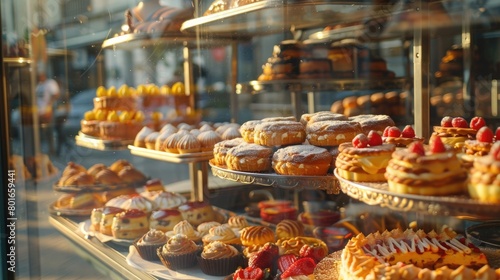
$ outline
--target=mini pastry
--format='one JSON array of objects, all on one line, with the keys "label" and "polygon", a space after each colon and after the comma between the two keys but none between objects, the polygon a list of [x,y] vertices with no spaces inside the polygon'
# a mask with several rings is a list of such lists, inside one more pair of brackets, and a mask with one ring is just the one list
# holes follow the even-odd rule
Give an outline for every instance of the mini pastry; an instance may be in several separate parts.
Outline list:
[{"label": "mini pastry", "polygon": [[90,226],[90,230],[97,232],[101,231],[100,230],[99,228],[103,215],[103,208],[101,207],[97,208],[94,208],[91,213],[90,220],[91,225]]},{"label": "mini pastry", "polygon": [[235,247],[223,242],[215,241],[204,246],[203,250],[201,254],[198,258],[198,263],[202,272],[208,275],[217,276],[225,276],[231,274],[237,268],[243,264],[243,260],[242,255]]},{"label": "mini pastry", "polygon": [[146,126],[144,126],[137,134],[134,140],[134,146],[144,148],[146,148],[146,140],[147,136],[154,132],[154,130]]},{"label": "mini pastry", "polygon": [[326,175],[330,167],[332,160],[332,156],[326,149],[310,145],[293,145],[278,149],[273,155],[272,160],[272,167],[277,174],[288,175],[296,175],[317,176]]},{"label": "mini pastry", "polygon": [[217,166],[224,167],[226,166],[226,155],[228,150],[244,142],[245,141],[241,138],[237,138],[229,140],[224,140],[215,144],[213,149],[214,157],[213,161]]},{"label": "mini pastry", "polygon": [[118,175],[121,179],[123,183],[128,184],[134,184],[141,183],[145,182],[147,178],[146,177],[143,173],[131,166],[126,166],[118,172]]},{"label": "mini pastry", "polygon": [[177,145],[177,151],[181,154],[196,153],[201,151],[201,144],[195,136],[189,133],[183,136],[178,140]]},{"label": "mini pastry", "polygon": [[176,234],[171,236],[167,242],[162,247],[158,249],[157,253],[162,263],[168,268],[174,270],[182,269],[191,267],[196,264],[196,255],[201,251],[201,247],[196,244],[186,236],[182,234]]},{"label": "mini pastry", "polygon": [[187,198],[182,195],[176,193],[165,191],[156,191],[152,192],[147,192],[147,196],[144,196],[153,203],[153,208],[158,209],[165,209],[176,208],[181,205],[187,202]]},{"label": "mini pastry", "polygon": [[185,220],[195,227],[202,223],[216,220],[215,219],[215,213],[212,207],[208,202],[204,201],[189,201],[179,206],[178,208]]},{"label": "mini pastry", "polygon": [[268,172],[272,170],[272,158],[273,150],[269,147],[256,144],[252,143],[244,143],[236,146],[228,150],[225,156],[225,164],[229,170],[233,170],[251,172]]},{"label": "mini pastry", "polygon": [[137,194],[133,195],[122,195],[114,198],[110,200],[106,203],[106,206],[111,206],[116,207],[127,210],[134,209],[141,210],[147,213],[151,213],[154,207],[153,203],[141,196]]},{"label": "mini pastry", "polygon": [[264,226],[250,226],[243,229],[240,236],[241,242],[243,246],[261,246],[268,242],[275,242],[276,238],[273,230],[268,227]]},{"label": "mini pastry", "polygon": [[145,191],[163,191],[164,189],[161,179],[157,178],[153,179],[151,179],[146,182],[144,186]]},{"label": "mini pastry", "polygon": [[469,173],[468,188],[468,192],[471,197],[483,202],[494,203],[500,203],[500,160],[500,142],[496,141],[492,146],[488,154],[488,155],[478,157],[474,160],[472,168]]},{"label": "mini pastry", "polygon": [[102,163],[97,163],[90,167],[87,171],[88,174],[95,177],[98,172],[104,169],[107,169],[107,166]]},{"label": "mini pastry", "polygon": [[235,245],[237,244],[241,244],[241,240],[227,224],[221,224],[221,225],[210,228],[207,234],[202,237],[202,241],[204,245],[207,245],[212,242],[217,241],[222,242],[226,244],[231,244]]},{"label": "mini pastry", "polygon": [[205,222],[197,226],[197,231],[200,232],[200,233],[202,237],[206,235],[212,227],[218,226],[222,225],[218,222],[214,221],[209,221],[211,222]]},{"label": "mini pastry", "polygon": [[112,163],[109,168],[110,169],[115,172],[118,173],[125,167],[130,166],[132,166],[132,164],[126,160],[122,159],[121,159]]},{"label": "mini pastry", "polygon": [[122,183],[122,179],[118,176],[118,174],[114,172],[107,168],[101,170],[95,175],[95,179],[97,183],[111,186],[116,185],[118,185]]},{"label": "mini pastry", "polygon": [[222,139],[215,131],[211,130],[202,132],[199,133],[201,134],[197,135],[197,139],[199,142],[201,146],[201,152],[213,152],[214,145],[221,141],[222,141]]},{"label": "mini pastry", "polygon": [[256,125],[261,123],[263,121],[259,120],[251,120],[243,123],[240,127],[240,135],[241,133],[243,139],[248,143],[253,143],[254,141],[254,135],[255,127]]},{"label": "mini pastry", "polygon": [[117,214],[113,219],[112,225],[111,229],[113,237],[119,239],[123,239],[134,240],[144,235],[149,229],[149,224],[148,215],[144,211],[136,209],[131,209]]},{"label": "mini pastry", "polygon": [[[465,140],[462,153],[459,153],[458,155],[464,167],[468,169],[472,167],[475,158],[484,156],[488,154],[491,148],[496,137],[490,128],[485,126],[480,128],[476,134],[476,140]],[[500,134],[500,130],[496,131]]]},{"label": "mini pastry", "polygon": [[296,144],[300,144],[304,142],[306,138],[306,135],[304,125],[297,121],[263,121],[255,126],[254,133],[254,143],[257,144],[270,147],[275,146],[291,145]]},{"label": "mini pastry", "polygon": [[358,134],[362,131],[359,123],[352,121],[323,121],[319,122],[308,123],[306,127],[307,139],[309,144],[322,147],[329,146],[337,146],[342,143],[349,142]]},{"label": "mini pastry", "polygon": [[396,147],[406,147],[410,144],[416,141],[424,142],[424,139],[416,136],[413,127],[407,124],[401,132],[398,127],[394,126],[389,126],[384,129],[382,136],[384,142],[396,145]]},{"label": "mini pastry", "polygon": [[459,151],[461,150],[463,146],[465,141],[469,139],[474,139],[478,129],[485,125],[484,119],[480,118],[481,119],[477,118],[469,124],[464,118],[460,117],[455,117],[445,116],[441,121],[441,126],[433,126],[433,135],[439,136],[445,144]]},{"label": "mini pastry", "polygon": [[197,243],[201,243],[201,234],[197,231],[195,229],[190,223],[185,220],[180,221],[182,222],[177,223],[174,227],[172,231],[169,231],[165,233],[167,237],[171,237],[178,234],[182,234],[184,235],[191,240]]},{"label": "mini pastry", "polygon": [[386,115],[373,115],[368,114],[364,115],[360,115],[351,117],[348,119],[359,123],[361,127],[363,133],[367,135],[372,129],[382,135],[384,130],[387,126],[395,126],[395,123],[390,116]]},{"label": "mini pastry", "polygon": [[125,211],[126,210],[120,208],[109,206],[104,206],[102,212],[102,217],[100,221],[99,229],[100,233],[110,236],[112,235],[112,229],[111,231],[113,219],[117,214]]},{"label": "mini pastry", "polygon": [[304,236],[304,225],[300,222],[293,220],[285,219],[278,223],[276,227],[276,235],[277,239],[287,239],[299,236]]},{"label": "mini pastry", "polygon": [[150,228],[160,230],[164,232],[172,231],[175,225],[184,220],[180,212],[176,209],[162,209],[160,210],[156,210],[151,213],[149,220]]},{"label": "mini pastry", "polygon": [[369,135],[359,134],[353,139],[351,143],[344,143],[339,146],[339,154],[337,157],[335,165],[339,176],[345,179],[357,182],[384,182],[386,169],[391,156],[395,149],[395,145],[391,144],[384,144],[380,135],[374,131],[370,131]]}]

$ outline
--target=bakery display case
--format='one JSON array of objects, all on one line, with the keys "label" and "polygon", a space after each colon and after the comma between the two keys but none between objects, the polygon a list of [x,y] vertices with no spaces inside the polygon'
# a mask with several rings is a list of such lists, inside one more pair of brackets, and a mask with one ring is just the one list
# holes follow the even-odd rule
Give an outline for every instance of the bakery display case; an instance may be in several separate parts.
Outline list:
[{"label": "bakery display case", "polygon": [[[4,213],[6,219],[18,222],[18,262],[27,267],[29,276],[54,277],[43,268],[49,264],[47,247],[40,241],[42,228],[27,221],[42,220],[69,246],[61,250],[110,278],[137,279],[285,279],[304,276],[315,279],[344,279],[420,273],[455,275],[470,279],[498,279],[500,252],[495,232],[500,208],[496,178],[498,161],[498,84],[499,4],[494,1],[390,1],[179,1],[169,2],[158,0],[130,1],[38,3],[31,22],[22,20],[30,1],[5,0],[1,2],[3,33],[3,114],[1,162],[8,172],[2,176],[8,187],[2,195],[10,203],[14,187],[16,211]],[[429,257],[423,262],[407,260],[402,253]],[[56,81],[58,89],[51,92],[41,75]],[[80,277],[82,271],[67,271],[68,276]],[[391,262],[395,259],[406,263],[401,269]],[[4,275],[24,278],[24,271]],[[365,259],[369,265],[358,264],[353,259]],[[86,101],[83,106],[76,101],[83,95]]]}]

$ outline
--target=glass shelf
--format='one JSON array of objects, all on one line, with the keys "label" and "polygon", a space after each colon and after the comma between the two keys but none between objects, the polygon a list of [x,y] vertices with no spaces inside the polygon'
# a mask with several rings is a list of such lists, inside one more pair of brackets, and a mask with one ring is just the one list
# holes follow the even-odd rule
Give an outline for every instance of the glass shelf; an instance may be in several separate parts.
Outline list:
[{"label": "glass shelf", "polygon": [[237,85],[236,93],[248,93],[271,92],[289,91],[298,92],[338,91],[355,90],[366,90],[371,89],[375,90],[380,89],[386,89],[390,88],[395,89],[402,89],[407,82],[407,80],[403,78],[393,78],[391,79],[312,79],[302,80],[298,79],[265,81],[252,81],[245,83],[241,83]]},{"label": "glass shelf", "polygon": [[129,144],[128,148],[133,155],[154,159],[167,162],[176,163],[191,163],[196,162],[207,161],[213,158],[213,151],[195,153],[183,154],[178,154],[161,151],[138,147]]},{"label": "glass shelf", "polygon": [[80,132],[75,138],[76,145],[87,148],[92,149],[104,151],[122,150],[126,150],[128,145],[132,144],[134,140],[105,140],[90,136],[84,134]]},{"label": "glass shelf", "polygon": [[256,184],[266,186],[279,187],[285,189],[291,189],[295,190],[306,189],[315,189],[324,190],[331,194],[338,194],[340,191],[334,175],[320,176],[297,176],[281,175],[273,173],[254,173],[230,170],[219,167],[211,163],[209,163],[211,167],[213,175],[220,178],[246,184]]},{"label": "glass shelf", "polygon": [[323,27],[333,22],[354,21],[360,21],[375,17],[379,17],[381,13],[387,14],[390,9],[391,5],[379,5],[357,1],[294,1],[269,0],[265,1],[260,1],[208,15],[185,21],[180,30],[187,33],[195,33],[224,35],[228,35],[234,38],[249,38],[254,36],[267,35],[284,31],[308,29]]},{"label": "glass shelf", "polygon": [[461,219],[474,220],[498,219],[500,216],[500,204],[489,203],[481,202],[466,196],[433,196],[417,195],[396,193],[389,191],[387,183],[378,183],[354,182],[341,178],[335,170],[335,175],[339,181],[341,190],[351,197],[369,205],[376,205],[389,208],[397,211],[412,212],[435,216],[439,215],[444,216],[453,216]]}]

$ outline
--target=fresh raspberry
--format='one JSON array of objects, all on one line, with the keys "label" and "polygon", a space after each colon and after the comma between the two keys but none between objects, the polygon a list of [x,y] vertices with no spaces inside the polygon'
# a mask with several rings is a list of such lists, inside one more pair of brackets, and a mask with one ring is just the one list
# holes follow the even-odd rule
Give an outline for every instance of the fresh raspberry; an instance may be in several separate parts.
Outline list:
[{"label": "fresh raspberry", "polygon": [[432,135],[430,139],[429,140],[429,145],[431,153],[441,153],[446,151],[446,148],[442,141],[440,137],[436,135]]},{"label": "fresh raspberry", "polygon": [[441,126],[444,127],[452,127],[452,123],[453,117],[450,116],[446,116],[442,118],[441,122]]},{"label": "fresh raspberry", "polygon": [[497,127],[496,131],[495,132],[495,139],[496,141],[500,141],[500,127]]},{"label": "fresh raspberry", "polygon": [[419,155],[424,156],[425,154],[425,150],[422,142],[418,141],[414,141],[416,142],[412,142],[408,147],[408,151],[412,153],[415,153]]},{"label": "fresh raspberry", "polygon": [[495,142],[492,146],[490,150],[489,155],[493,156],[494,159],[500,161],[500,142]]},{"label": "fresh raspberry", "polygon": [[388,132],[390,128],[390,126],[387,126],[384,130],[382,136],[384,137],[388,137]]},{"label": "fresh raspberry", "polygon": [[362,148],[367,147],[368,143],[368,139],[367,136],[361,133],[361,134],[356,135],[352,141],[352,145],[357,148]]},{"label": "fresh raspberry", "polygon": [[379,133],[373,130],[371,130],[368,134],[367,136],[368,140],[368,145],[371,146],[378,146],[383,144],[382,138]]},{"label": "fresh raspberry", "polygon": [[393,126],[388,129],[388,137],[399,137],[401,136],[401,132],[399,128],[395,126]]},{"label": "fresh raspberry", "polygon": [[480,117],[473,117],[470,122],[470,128],[475,129],[473,130],[478,130],[486,125],[484,118]]},{"label": "fresh raspberry", "polygon": [[492,143],[494,139],[494,135],[491,129],[486,126],[483,126],[477,131],[476,136],[476,140],[478,140],[480,142]]},{"label": "fresh raspberry", "polygon": [[401,136],[405,138],[414,138],[415,136],[415,132],[412,126],[410,125],[406,125],[401,133]]},{"label": "fresh raspberry", "polygon": [[452,126],[456,128],[468,128],[469,126],[467,122],[464,118],[460,117],[454,117],[452,121]]}]

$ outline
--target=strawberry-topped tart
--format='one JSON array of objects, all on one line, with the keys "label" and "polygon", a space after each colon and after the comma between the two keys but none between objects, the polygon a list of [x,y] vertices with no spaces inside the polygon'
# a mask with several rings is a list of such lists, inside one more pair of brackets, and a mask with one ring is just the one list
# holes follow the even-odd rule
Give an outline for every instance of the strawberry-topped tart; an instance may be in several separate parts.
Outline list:
[{"label": "strawberry-topped tart", "polygon": [[396,145],[396,147],[406,147],[413,142],[418,141],[422,142],[425,140],[421,137],[417,137],[413,128],[411,125],[406,125],[402,131],[397,126],[389,126],[384,129],[382,136],[384,142]]},{"label": "strawberry-topped tart", "polygon": [[339,147],[340,154],[338,156],[335,163],[338,175],[345,179],[357,182],[381,182],[385,181],[384,173],[387,165],[395,148],[394,144],[383,143],[381,135],[377,132],[372,130],[367,135],[363,134],[359,134],[349,143],[342,143]]},{"label": "strawberry-topped tart", "polygon": [[470,139],[474,139],[477,132],[480,128],[486,125],[485,120],[481,117],[475,117],[471,119],[469,124],[464,118],[460,117],[455,117],[445,116],[441,121],[441,126],[433,126],[433,134],[440,136],[443,142],[444,143],[450,146],[458,151],[462,149],[465,141]]},{"label": "strawberry-topped tart", "polygon": [[413,142],[408,148],[397,150],[393,153],[386,169],[385,176],[388,182],[389,190],[399,193],[404,193],[424,195],[446,195],[463,193],[466,189],[465,183],[467,179],[467,172],[462,166],[456,155],[455,150],[443,143],[440,137],[436,135],[432,135],[430,139],[428,149],[425,149],[422,142]]},{"label": "strawberry-topped tart", "polygon": [[470,171],[468,186],[469,195],[472,197],[485,202],[500,203],[500,140],[492,144],[492,145],[488,155],[476,158],[473,163],[473,167]]},{"label": "strawberry-topped tart", "polygon": [[496,130],[495,136],[492,130],[486,126],[482,126],[477,132],[475,140],[465,140],[462,152],[460,155],[460,158],[464,167],[468,169],[468,168],[472,167],[473,162],[476,157],[484,156],[488,154],[494,141],[500,136],[500,128]]}]

